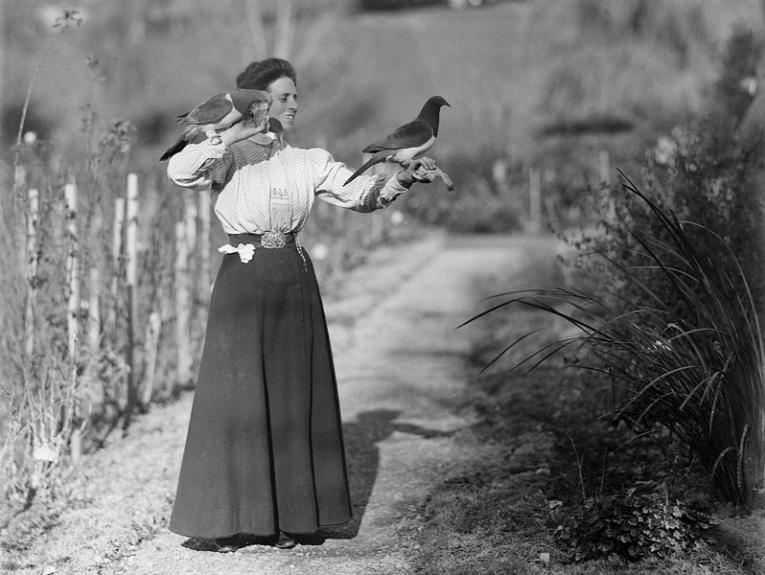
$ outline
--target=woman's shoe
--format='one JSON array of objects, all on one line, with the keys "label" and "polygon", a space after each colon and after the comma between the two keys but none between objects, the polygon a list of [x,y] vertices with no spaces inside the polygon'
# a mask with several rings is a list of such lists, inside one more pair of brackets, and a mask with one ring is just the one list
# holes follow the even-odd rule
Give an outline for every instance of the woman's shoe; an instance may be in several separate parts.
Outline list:
[{"label": "woman's shoe", "polygon": [[274,546],[280,549],[290,549],[296,547],[296,542],[294,538],[284,532],[280,531],[277,540],[274,544]]},{"label": "woman's shoe", "polygon": [[213,550],[220,553],[229,553],[237,551],[239,547],[237,537],[230,537],[226,538],[216,539],[212,540]]},{"label": "woman's shoe", "polygon": [[196,551],[203,551],[225,553],[235,552],[239,547],[236,536],[230,537],[213,539],[199,538],[191,538],[182,544],[183,546]]}]

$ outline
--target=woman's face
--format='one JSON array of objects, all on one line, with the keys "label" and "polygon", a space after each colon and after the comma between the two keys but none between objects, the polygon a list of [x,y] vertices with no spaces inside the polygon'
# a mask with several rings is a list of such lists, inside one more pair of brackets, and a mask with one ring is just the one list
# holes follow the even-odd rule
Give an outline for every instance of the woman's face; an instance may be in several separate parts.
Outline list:
[{"label": "woman's face", "polygon": [[285,77],[281,77],[270,84],[268,90],[272,97],[273,101],[269,110],[269,116],[278,119],[281,123],[285,131],[289,130],[293,128],[298,108],[297,100],[298,96],[295,84],[291,78]]}]

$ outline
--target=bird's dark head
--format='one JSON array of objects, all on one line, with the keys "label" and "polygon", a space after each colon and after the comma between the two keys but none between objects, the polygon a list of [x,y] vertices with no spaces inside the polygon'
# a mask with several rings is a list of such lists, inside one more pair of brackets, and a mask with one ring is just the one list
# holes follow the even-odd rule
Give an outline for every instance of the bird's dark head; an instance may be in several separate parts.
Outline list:
[{"label": "bird's dark head", "polygon": [[434,136],[438,136],[439,120],[439,113],[442,106],[450,107],[450,105],[442,96],[433,96],[427,100],[418,117],[428,123],[432,128]]},{"label": "bird's dark head", "polygon": [[429,105],[433,107],[439,108],[443,106],[451,107],[449,103],[441,96],[434,96],[429,98],[425,106]]},{"label": "bird's dark head", "polygon": [[263,90],[247,89],[235,89],[230,92],[231,99],[236,109],[243,113],[247,111],[251,111],[253,107],[262,107],[267,110],[273,100],[268,92]]},{"label": "bird's dark head", "polygon": [[268,128],[267,126],[268,131],[278,134],[284,131],[283,126],[279,120],[270,116],[268,119]]}]

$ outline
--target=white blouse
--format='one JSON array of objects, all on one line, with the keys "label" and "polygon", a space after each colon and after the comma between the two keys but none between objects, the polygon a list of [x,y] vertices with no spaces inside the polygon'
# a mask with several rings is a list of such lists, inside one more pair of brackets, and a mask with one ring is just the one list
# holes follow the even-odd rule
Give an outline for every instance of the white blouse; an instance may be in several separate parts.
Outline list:
[{"label": "white blouse", "polygon": [[334,161],[330,153],[320,148],[302,149],[279,145],[278,141],[265,135],[258,135],[228,146],[222,143],[214,144],[208,140],[189,144],[169,160],[167,172],[171,180],[182,187],[219,192],[214,208],[226,234],[248,233],[262,234],[268,231],[298,232],[304,227],[316,196],[337,206],[363,212],[384,208],[407,189],[399,183],[396,177],[361,175],[347,186],[342,185],[352,173],[343,163]]}]

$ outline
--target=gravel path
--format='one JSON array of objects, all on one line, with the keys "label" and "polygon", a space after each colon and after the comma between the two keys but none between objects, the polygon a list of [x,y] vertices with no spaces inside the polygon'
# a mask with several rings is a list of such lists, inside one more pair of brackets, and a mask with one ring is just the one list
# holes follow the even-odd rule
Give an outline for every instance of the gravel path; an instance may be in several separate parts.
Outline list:
[{"label": "gravel path", "polygon": [[350,525],[322,533],[287,551],[255,544],[227,554],[193,551],[181,546],[185,539],[166,530],[191,404],[191,393],[169,406],[158,408],[138,420],[127,438],[121,439],[86,460],[73,478],[75,505],[61,512],[58,525],[32,547],[28,561],[15,564],[15,573],[167,575],[306,574],[399,574],[411,572],[407,558],[416,553],[417,509],[429,491],[456,464],[476,455],[453,437],[471,421],[455,413],[465,385],[473,373],[466,359],[476,327],[454,328],[476,311],[482,286],[512,275],[537,257],[550,258],[554,252],[553,240],[520,236],[456,238],[433,236],[412,244],[380,250],[339,284],[328,286],[324,290],[338,377],[355,517]]}]

